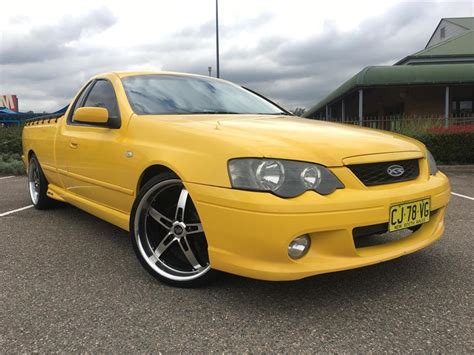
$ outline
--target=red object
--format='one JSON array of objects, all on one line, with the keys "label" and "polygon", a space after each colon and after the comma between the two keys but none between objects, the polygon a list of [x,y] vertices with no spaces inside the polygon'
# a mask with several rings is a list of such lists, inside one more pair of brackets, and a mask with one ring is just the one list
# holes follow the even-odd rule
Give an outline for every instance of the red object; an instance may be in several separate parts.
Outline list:
[{"label": "red object", "polygon": [[16,95],[0,95],[0,107],[5,107],[13,111],[18,112],[19,112],[18,105],[18,99]]},{"label": "red object", "polygon": [[440,127],[432,128],[427,132],[434,133],[463,133],[474,132],[474,124],[466,124],[464,125],[456,125],[445,128],[446,127]]}]

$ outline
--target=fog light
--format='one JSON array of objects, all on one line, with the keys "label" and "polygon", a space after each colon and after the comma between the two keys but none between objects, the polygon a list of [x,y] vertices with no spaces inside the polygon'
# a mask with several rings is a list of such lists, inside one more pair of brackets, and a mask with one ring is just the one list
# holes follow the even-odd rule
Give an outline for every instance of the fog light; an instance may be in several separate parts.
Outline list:
[{"label": "fog light", "polygon": [[309,236],[305,234],[296,238],[292,241],[290,243],[288,247],[288,255],[293,259],[298,259],[302,257],[306,254],[309,249],[310,245],[310,240]]}]

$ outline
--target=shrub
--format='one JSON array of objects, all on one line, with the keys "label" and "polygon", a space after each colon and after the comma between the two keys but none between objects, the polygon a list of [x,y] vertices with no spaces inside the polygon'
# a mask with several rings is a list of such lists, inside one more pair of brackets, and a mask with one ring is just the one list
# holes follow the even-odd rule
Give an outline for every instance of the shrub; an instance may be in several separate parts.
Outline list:
[{"label": "shrub", "polygon": [[412,137],[419,140],[424,143],[436,159],[438,163],[449,164],[474,164],[474,131],[463,130],[457,131],[454,129],[450,132],[448,128],[447,130],[425,133],[411,134]]},{"label": "shrub", "polygon": [[23,127],[11,127],[7,128],[0,128],[0,173],[5,174],[9,174],[20,175],[25,173],[25,169],[21,160],[22,148],[21,136]]},{"label": "shrub", "polygon": [[7,174],[21,175],[25,173],[25,169],[22,161],[20,155],[16,153],[12,154],[1,154],[0,152],[0,173]]},{"label": "shrub", "polygon": [[0,128],[0,154],[22,154],[22,143],[21,138],[23,126],[16,127]]}]

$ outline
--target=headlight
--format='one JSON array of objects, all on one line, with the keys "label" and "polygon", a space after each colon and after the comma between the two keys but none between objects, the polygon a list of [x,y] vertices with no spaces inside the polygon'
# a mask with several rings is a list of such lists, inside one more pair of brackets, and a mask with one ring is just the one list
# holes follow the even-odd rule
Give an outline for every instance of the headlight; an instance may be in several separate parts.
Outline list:
[{"label": "headlight", "polygon": [[233,188],[240,189],[258,191],[267,191],[281,197],[295,197],[303,193],[308,190],[313,190],[322,195],[327,195],[344,186],[332,172],[323,166],[316,164],[287,160],[243,158],[229,160],[228,164],[230,180]]},{"label": "headlight", "polygon": [[427,158],[429,169],[430,176],[431,175],[435,175],[438,171],[437,165],[435,160],[432,154],[427,150]]},{"label": "headlight", "polygon": [[274,160],[270,160],[268,161],[264,161],[258,165],[255,173],[257,182],[259,186],[262,190],[268,190],[273,191],[279,189],[282,185],[284,181],[285,173],[284,168],[281,162]]}]

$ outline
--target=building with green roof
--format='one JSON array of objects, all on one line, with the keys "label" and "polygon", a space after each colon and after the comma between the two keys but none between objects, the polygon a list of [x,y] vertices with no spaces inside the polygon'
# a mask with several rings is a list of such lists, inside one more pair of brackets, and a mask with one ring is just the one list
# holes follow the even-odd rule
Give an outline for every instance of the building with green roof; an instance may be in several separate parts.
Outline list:
[{"label": "building with green roof", "polygon": [[306,112],[305,117],[339,121],[357,121],[361,124],[366,120],[380,117],[431,116],[442,116],[447,119],[454,116],[472,115],[474,106],[474,17],[467,18],[442,18],[424,49],[400,60],[392,66],[368,66],[340,86]]}]

